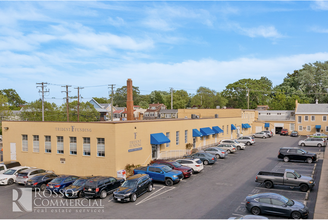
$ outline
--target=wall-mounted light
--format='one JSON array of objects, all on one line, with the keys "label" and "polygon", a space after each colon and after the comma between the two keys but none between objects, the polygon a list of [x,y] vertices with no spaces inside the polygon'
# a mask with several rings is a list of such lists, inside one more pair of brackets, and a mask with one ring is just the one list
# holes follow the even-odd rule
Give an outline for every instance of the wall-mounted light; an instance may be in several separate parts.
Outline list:
[{"label": "wall-mounted light", "polygon": [[10,128],[8,127],[4,127],[4,130],[8,130]]}]

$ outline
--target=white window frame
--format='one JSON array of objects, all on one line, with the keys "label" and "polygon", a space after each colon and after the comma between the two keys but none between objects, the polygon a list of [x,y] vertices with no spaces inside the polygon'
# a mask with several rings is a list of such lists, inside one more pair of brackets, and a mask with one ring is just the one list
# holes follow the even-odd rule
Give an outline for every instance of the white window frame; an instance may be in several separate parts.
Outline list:
[{"label": "white window frame", "polygon": [[77,138],[75,137],[70,137],[70,155],[77,155]]},{"label": "white window frame", "polygon": [[309,116],[307,115],[305,116],[304,117],[304,121],[309,121],[309,117],[308,119]]},{"label": "white window frame", "polygon": [[179,145],[179,131],[176,131],[176,145]]},{"label": "white window frame", "polygon": [[51,153],[51,136],[47,135],[45,137],[45,153]]},{"label": "white window frame", "polygon": [[39,135],[33,135],[33,152],[39,152]]},{"label": "white window frame", "polygon": [[86,156],[91,156],[91,141],[90,137],[83,137],[83,155]]},{"label": "white window frame", "polygon": [[322,121],[326,122],[327,120],[327,116],[322,116]]},{"label": "white window frame", "polygon": [[187,143],[188,139],[188,130],[185,130],[185,143]]},{"label": "white window frame", "polygon": [[315,116],[313,114],[311,117],[311,121],[315,121]]},{"label": "white window frame", "polygon": [[100,157],[105,157],[105,138],[97,138],[97,156]]},{"label": "white window frame", "polygon": [[298,127],[299,132],[300,131],[304,130],[303,129],[301,125],[299,126]]},{"label": "white window frame", "polygon": [[28,135],[22,135],[22,151],[27,152],[28,150]]},{"label": "white window frame", "polygon": [[[170,132],[166,132],[166,136],[169,140],[170,138]],[[170,146],[170,142],[168,143],[166,143],[166,147],[169,147]]]},{"label": "white window frame", "polygon": [[306,128],[307,131],[311,131],[311,126],[309,124]]},{"label": "white window frame", "polygon": [[57,154],[64,154],[64,140],[63,136],[57,136]]}]

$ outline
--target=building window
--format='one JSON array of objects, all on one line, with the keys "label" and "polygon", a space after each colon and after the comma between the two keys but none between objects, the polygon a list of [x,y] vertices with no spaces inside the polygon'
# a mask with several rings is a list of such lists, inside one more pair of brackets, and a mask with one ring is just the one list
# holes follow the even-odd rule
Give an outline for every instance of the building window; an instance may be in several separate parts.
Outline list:
[{"label": "building window", "polygon": [[154,117],[154,112],[150,112],[150,117]]},{"label": "building window", "polygon": [[39,152],[39,135],[33,135],[33,152]]},{"label": "building window", "polygon": [[293,131],[295,130],[295,125],[296,124],[292,123],[290,125],[290,130]]},{"label": "building window", "polygon": [[28,136],[26,135],[22,135],[22,151],[26,151],[27,153],[28,149]]},{"label": "building window", "polygon": [[311,126],[307,126],[307,131],[311,131]]},{"label": "building window", "polygon": [[176,131],[176,145],[179,145],[179,131]]},{"label": "building window", "polygon": [[299,126],[299,129],[297,130],[302,131],[302,126]]},{"label": "building window", "polygon": [[97,138],[97,155],[100,157],[105,157],[105,142],[104,140],[106,139],[102,138]]},{"label": "building window", "polygon": [[176,117],[174,112],[173,114],[172,112],[172,118],[175,118]]},{"label": "building window", "polygon": [[165,118],[171,118],[171,114],[165,114]]},{"label": "building window", "polygon": [[304,116],[304,121],[308,121],[308,116]]},{"label": "building window", "polygon": [[64,136],[57,136],[57,153],[59,154],[63,154],[64,152],[63,137]]},{"label": "building window", "polygon": [[47,153],[51,153],[51,136],[45,136],[45,152]]},{"label": "building window", "polygon": [[277,115],[281,115],[281,113],[277,113]]},{"label": "building window", "polygon": [[301,116],[298,116],[298,123],[301,123],[302,119],[301,121]]},{"label": "building window", "polygon": [[271,115],[271,113],[267,113],[267,115]]},{"label": "building window", "polygon": [[328,132],[328,126],[326,126],[326,132]]},{"label": "building window", "polygon": [[86,137],[85,137],[83,139],[83,155],[89,156],[91,155],[90,150],[90,138]]},{"label": "building window", "polygon": [[70,137],[70,154],[73,155],[77,155],[77,141],[76,137]]},{"label": "building window", "polygon": [[185,143],[187,143],[188,139],[188,130],[185,130]]},{"label": "building window", "polygon": [[315,116],[311,116],[311,121],[315,121]]},{"label": "building window", "polygon": [[[170,133],[168,132],[166,132],[166,136],[169,140],[170,139],[169,136],[170,138]],[[169,144],[171,143],[166,143],[166,147],[169,147]]]},{"label": "building window", "polygon": [[322,120],[325,121],[327,121],[327,116],[323,116]]},{"label": "building window", "polygon": [[223,133],[222,133],[224,136],[224,124],[222,127]]},{"label": "building window", "polygon": [[229,132],[229,125],[227,125],[227,136]]}]

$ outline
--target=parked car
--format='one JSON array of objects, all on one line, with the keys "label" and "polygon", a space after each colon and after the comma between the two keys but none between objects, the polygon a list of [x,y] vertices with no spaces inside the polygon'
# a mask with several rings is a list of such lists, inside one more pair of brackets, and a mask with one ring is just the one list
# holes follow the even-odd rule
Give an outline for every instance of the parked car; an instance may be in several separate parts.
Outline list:
[{"label": "parked car", "polygon": [[309,210],[303,203],[293,200],[289,199],[286,197],[279,194],[273,193],[262,193],[246,197],[246,209],[254,215],[264,214],[284,216],[288,218],[298,219],[303,218],[308,218]]},{"label": "parked car", "polygon": [[137,199],[139,197],[145,193],[147,192],[151,192],[153,189],[153,185],[152,180],[149,176],[148,174],[137,174],[126,179],[126,180],[117,190],[113,192],[113,199],[116,201],[125,202],[123,201],[128,201],[135,202]]},{"label": "parked car", "polygon": [[300,140],[298,144],[298,145],[303,146],[317,146],[319,147],[326,146],[326,140],[323,138],[306,138],[308,139]]},{"label": "parked car", "polygon": [[232,153],[236,152],[236,148],[235,145],[231,144],[220,144],[215,147],[219,147],[219,148],[224,150],[228,153]]},{"label": "parked car", "polygon": [[236,146],[237,150],[245,149],[245,145],[244,143],[240,143],[236,140],[222,140],[218,143],[221,144],[232,144]]},{"label": "parked car", "polygon": [[199,151],[199,152],[191,154],[191,155],[184,156],[184,158],[189,158],[196,159],[196,158],[200,159],[203,163],[205,165],[213,164],[217,161],[216,157],[209,153],[203,151]]},{"label": "parked car", "polygon": [[314,179],[308,176],[303,176],[299,174],[295,171],[290,169],[285,169],[285,172],[278,172],[260,171],[257,175],[255,181],[259,183],[264,183],[265,188],[271,188],[275,186],[273,185],[284,185],[288,186],[299,187],[301,191],[305,192],[314,187],[315,185]]},{"label": "parked car", "polygon": [[310,163],[317,161],[318,156],[314,153],[310,153],[298,147],[284,147],[279,149],[278,157],[279,159],[283,159],[286,162],[288,162],[292,160],[299,160],[304,161]]},{"label": "parked car", "polygon": [[217,159],[221,159],[225,158],[228,154],[227,151],[224,150],[218,147],[210,147],[204,150],[204,151],[213,155],[216,156]]},{"label": "parked car", "polygon": [[251,145],[255,144],[255,141],[253,137],[247,136],[241,136],[243,137],[239,137],[237,140],[237,141],[245,144],[246,145]]},{"label": "parked car", "polygon": [[1,162],[0,165],[0,174],[2,174],[7,170],[11,168],[21,166],[21,164],[19,162],[15,161],[4,161],[6,162]]},{"label": "parked car", "polygon": [[288,129],[282,129],[280,133],[280,135],[288,136]]},{"label": "parked car", "polygon": [[309,137],[316,138],[323,138],[327,139],[327,135],[326,134],[317,132],[318,133],[315,133],[309,136]]},{"label": "parked car", "polygon": [[26,181],[33,177],[34,176],[38,174],[47,172],[46,170],[37,168],[28,168],[30,169],[26,169],[17,173],[17,176],[15,181],[17,184],[21,184],[25,185]]},{"label": "parked car", "polygon": [[264,139],[269,137],[268,134],[262,131],[260,132],[258,132],[253,135],[253,137],[261,138],[265,138]]},{"label": "parked car", "polygon": [[155,160],[150,162],[152,163],[150,164],[161,164],[169,166],[171,169],[181,171],[183,173],[183,177],[186,178],[190,177],[192,174],[193,173],[191,168],[186,166],[184,166],[179,163],[175,161],[159,160]]},{"label": "parked car", "polygon": [[59,175],[48,183],[46,189],[50,191],[57,192],[62,192],[64,188],[70,185],[76,180],[80,177],[72,175]]},{"label": "parked car", "polygon": [[85,184],[89,179],[93,178],[95,177],[88,176],[86,177],[80,177],[73,182],[72,184],[68,186],[63,189],[63,193],[66,198],[80,198],[84,197],[84,193],[83,191]]},{"label": "parked car", "polygon": [[28,180],[26,181],[25,186],[26,187],[34,189],[32,190],[39,189],[42,191],[44,191],[46,188],[48,183],[52,181],[54,179],[58,177],[59,176],[53,173],[48,173],[44,172],[46,173],[40,173],[35,175]]},{"label": "parked car", "polygon": [[14,183],[16,179],[16,174],[20,171],[22,171],[29,168],[30,167],[22,166],[17,166],[19,167],[14,167],[6,170],[3,174],[0,174],[0,185],[10,185]]},{"label": "parked car", "polygon": [[188,167],[190,167],[191,168],[193,173],[197,172],[201,172],[204,168],[203,162],[201,160],[197,158],[198,159],[178,159],[175,161],[182,165]]},{"label": "parked car", "polygon": [[290,135],[292,137],[298,137],[298,132],[296,131],[292,131]]},{"label": "parked car", "polygon": [[267,130],[263,130],[263,132],[264,132],[269,136],[267,137],[272,137],[273,135],[272,131]]},{"label": "parked car", "polygon": [[173,170],[169,167],[165,165],[158,164],[154,164],[144,167],[139,167],[134,169],[134,174],[148,174],[153,181],[157,181],[164,182],[166,186],[171,186],[175,183],[178,183],[183,178],[183,174],[181,171]]},{"label": "parked car", "polygon": [[121,186],[124,181],[124,178],[116,178],[108,176],[106,177],[102,176],[98,176],[90,179],[85,183],[84,189],[83,191],[86,198],[95,198],[99,197],[103,199],[107,197],[108,193],[111,193]]}]

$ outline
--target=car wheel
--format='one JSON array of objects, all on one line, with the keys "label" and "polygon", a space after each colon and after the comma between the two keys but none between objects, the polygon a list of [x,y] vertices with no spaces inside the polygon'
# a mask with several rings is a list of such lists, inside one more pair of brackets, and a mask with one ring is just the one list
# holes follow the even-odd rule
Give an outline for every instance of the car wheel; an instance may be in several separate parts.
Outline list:
[{"label": "car wheel", "polygon": [[239,146],[237,146],[237,150],[241,150],[241,147]]},{"label": "car wheel", "polygon": [[303,147],[306,145],[303,143],[300,145]]},{"label": "car wheel", "polygon": [[249,142],[247,142],[246,145],[248,145],[248,146],[252,144]]},{"label": "car wheel", "polygon": [[150,192],[153,190],[153,186],[154,185],[150,184],[149,183],[147,191]]},{"label": "car wheel", "polygon": [[80,198],[83,198],[85,195],[82,189],[78,194],[79,199]]},{"label": "car wheel", "polygon": [[106,190],[102,190],[100,194],[100,198],[103,199],[107,197],[107,193]]},{"label": "car wheel", "polygon": [[292,212],[291,217],[291,218],[296,219],[300,219],[301,217],[301,213],[300,213],[296,211],[294,212]]},{"label": "car wheel", "polygon": [[203,163],[204,165],[208,165],[210,163],[206,160],[204,160]]},{"label": "car wheel", "polygon": [[173,184],[173,180],[168,178],[165,180],[165,185],[168,186],[172,186]]},{"label": "car wheel", "polygon": [[193,175],[195,173],[194,169],[191,168],[192,172]]},{"label": "car wheel", "polygon": [[264,182],[265,189],[266,188],[272,188],[273,187],[273,183],[271,181],[268,181]]},{"label": "car wheel", "polygon": [[254,207],[251,209],[251,213],[254,215],[258,215],[262,212],[261,211],[259,207]]},{"label": "car wheel", "polygon": [[289,157],[286,156],[283,158],[284,162],[289,162]]},{"label": "car wheel", "polygon": [[9,179],[7,183],[9,185],[13,184],[14,182],[14,180],[13,179]]},{"label": "car wheel", "polygon": [[227,153],[230,154],[232,152],[229,150],[227,150]]},{"label": "car wheel", "polygon": [[322,147],[322,144],[319,143],[317,146],[320,147]]},{"label": "car wheel", "polygon": [[135,202],[137,200],[137,196],[134,192],[130,197],[130,201],[133,202]]},{"label": "car wheel", "polygon": [[46,189],[46,184],[42,184],[40,187],[40,190],[43,191]]},{"label": "car wheel", "polygon": [[312,163],[312,158],[308,158],[307,157],[306,162],[311,163]]},{"label": "car wheel", "polygon": [[302,184],[300,185],[300,189],[303,193],[304,192],[308,191],[309,187],[307,184]]},{"label": "car wheel", "polygon": [[219,154],[217,154],[215,155],[217,159],[220,159],[221,158]]}]

